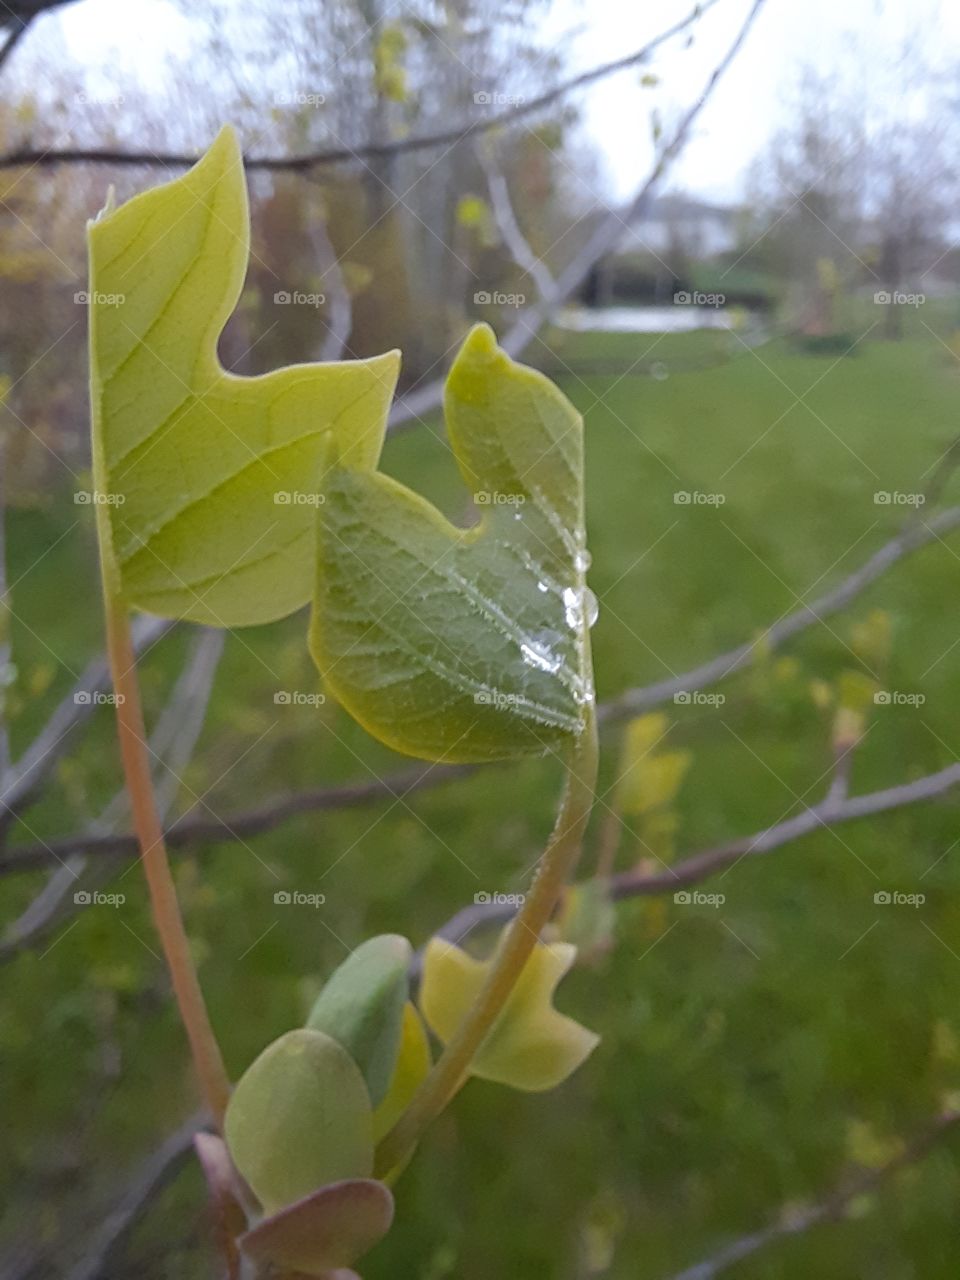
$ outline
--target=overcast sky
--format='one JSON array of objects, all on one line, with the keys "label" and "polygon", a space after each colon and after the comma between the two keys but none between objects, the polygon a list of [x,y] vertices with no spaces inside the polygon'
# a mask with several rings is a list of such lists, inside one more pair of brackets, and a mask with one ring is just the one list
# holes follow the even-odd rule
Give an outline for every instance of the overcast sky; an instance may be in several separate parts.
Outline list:
[{"label": "overcast sky", "polygon": [[[741,193],[745,168],[788,114],[791,91],[804,64],[864,86],[865,91],[895,102],[903,76],[897,65],[908,41],[922,60],[939,69],[960,68],[960,5],[954,0],[768,0],[747,43],[703,114],[697,130],[670,182],[717,201],[735,201]],[[734,36],[752,0],[721,0],[701,19],[693,47],[686,48],[681,37],[648,68],[662,78],[657,88],[641,88],[639,71],[631,70],[599,83],[580,95],[586,137],[596,146],[609,191],[624,198],[649,168],[652,152],[650,118],[655,106],[667,123],[698,95],[712,68]],[[116,60],[147,81],[161,82],[164,56],[181,57],[191,49],[191,23],[166,0],[86,0],[42,21],[61,25],[69,54],[85,67]],[[576,31],[571,47],[572,70],[581,70],[622,56],[689,12],[693,0],[554,0],[547,37]]]}]

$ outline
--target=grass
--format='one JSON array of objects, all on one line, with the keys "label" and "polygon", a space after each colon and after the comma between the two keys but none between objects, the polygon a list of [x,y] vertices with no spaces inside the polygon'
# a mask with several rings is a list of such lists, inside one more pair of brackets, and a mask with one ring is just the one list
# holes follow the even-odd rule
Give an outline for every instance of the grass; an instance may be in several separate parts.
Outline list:
[{"label": "grass", "polygon": [[[364,1265],[365,1280],[389,1277],[658,1280],[764,1221],[784,1203],[819,1194],[870,1144],[879,1152],[922,1126],[960,1081],[960,997],[957,800],[952,799],[814,836],[769,858],[743,863],[712,887],[727,896],[721,909],[652,901],[623,906],[612,955],[566,981],[561,1005],[604,1034],[595,1058],[558,1093],[530,1098],[475,1082],[436,1126],[399,1188],[398,1227]],[[782,341],[749,351],[730,335],[562,335],[535,353],[586,415],[593,586],[602,603],[594,640],[600,698],[677,672],[750,635],[857,566],[895,531],[908,508],[874,503],[875,492],[915,493],[957,431],[958,365],[948,350],[949,323],[928,306],[894,345],[868,334],[845,359],[800,356]],[[187,917],[216,1024],[235,1074],[267,1041],[300,1020],[321,976],[371,931],[402,930],[417,943],[480,889],[514,891],[548,831],[558,783],[556,767],[534,760],[373,810],[301,817],[248,845],[211,846],[177,862]],[[122,909],[95,908],[7,968],[0,1045],[8,1107],[8,1156],[1,1179],[8,1234],[25,1211],[55,1232],[65,1166],[79,1164],[95,1201],[193,1104],[183,1045],[166,994],[138,868],[118,874],[109,887],[128,896]],[[960,747],[960,653],[955,602],[960,596],[960,543],[928,547],[881,580],[845,614],[807,631],[782,663],[761,664],[728,684],[723,707],[671,706],[669,742],[694,754],[678,808],[680,853],[755,830],[820,795],[829,761],[829,727],[808,686],[860,667],[850,629],[878,608],[891,615],[892,647],[882,686],[925,696],[923,706],[877,707],[854,767],[854,788],[867,791],[946,765]],[[382,773],[401,765],[336,709],[274,705],[277,688],[315,690],[300,618],[230,636],[202,740],[183,787],[225,815],[289,791]],[[60,493],[45,507],[12,518],[10,556],[15,592],[15,745],[24,745],[71,679],[101,642],[90,513]],[[952,1279],[958,1174],[948,1144],[847,1222],[782,1245],[731,1272],[741,1280]],[[77,830],[116,788],[119,774],[107,708],[82,735],[16,839]],[[129,1245],[131,1275],[207,1276],[197,1174],[186,1173]],[[422,428],[389,443],[386,468],[458,513],[465,504],[448,451]],[[185,636],[172,636],[143,663],[148,712],[156,713],[184,652]],[[274,906],[277,887],[326,894],[322,910]],[[926,893],[922,908],[875,906],[877,889]],[[35,894],[40,880],[5,881],[8,916]],[[613,782],[617,735],[607,734],[603,787]],[[677,492],[722,495],[722,504],[676,504]]]}]

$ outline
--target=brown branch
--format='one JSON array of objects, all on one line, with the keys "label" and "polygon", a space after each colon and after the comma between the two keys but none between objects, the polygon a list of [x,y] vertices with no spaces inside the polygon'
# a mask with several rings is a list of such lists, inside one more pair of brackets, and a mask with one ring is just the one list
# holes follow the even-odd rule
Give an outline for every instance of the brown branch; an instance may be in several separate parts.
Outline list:
[{"label": "brown branch", "polygon": [[[511,125],[552,105],[574,91],[647,60],[656,49],[694,24],[717,0],[707,0],[693,7],[690,13],[635,52],[577,75],[527,101],[468,123],[408,138],[317,150],[294,156],[256,156],[243,158],[247,170],[302,173],[318,166],[356,160],[363,161],[447,146]],[[121,166],[180,168],[192,166],[199,158],[194,154],[174,152],[129,151],[119,148],[24,148],[0,155],[0,169],[24,165],[39,166],[98,163]]]},{"label": "brown branch", "polygon": [[933,1123],[882,1166],[862,1172],[843,1182],[820,1201],[806,1208],[785,1206],[767,1227],[730,1243],[713,1256],[672,1276],[669,1280],[713,1280],[734,1265],[776,1242],[802,1234],[817,1226],[844,1220],[857,1199],[878,1189],[885,1182],[904,1169],[925,1159],[932,1149],[954,1132],[960,1122],[960,1111],[947,1111],[936,1118]]},{"label": "brown branch", "polygon": [[[69,692],[58,705],[40,732],[24,753],[0,778],[0,836],[21,809],[29,803],[64,751],[71,731],[89,718],[95,708],[95,695],[110,689],[109,672],[105,656],[101,655],[87,665]],[[139,619],[134,631],[134,645],[138,654],[146,651],[174,625],[170,621],[154,618]]]},{"label": "brown branch", "polygon": [[[906,556],[960,526],[960,506],[943,511],[921,525],[910,525],[902,530],[845,579],[811,603],[766,628],[760,636],[669,680],[630,690],[597,708],[601,724],[616,721],[670,701],[677,692],[693,692],[718,683],[752,663],[759,644],[765,652],[776,650],[798,634],[848,605],[854,598]],[[184,815],[165,833],[171,850],[201,843],[213,844],[260,835],[301,814],[359,807],[384,799],[399,798],[471,775],[476,766],[420,766],[366,782],[301,792],[225,818]],[[30,871],[80,852],[104,856],[136,856],[137,842],[131,834],[80,835],[13,847],[0,862],[0,875]]]}]

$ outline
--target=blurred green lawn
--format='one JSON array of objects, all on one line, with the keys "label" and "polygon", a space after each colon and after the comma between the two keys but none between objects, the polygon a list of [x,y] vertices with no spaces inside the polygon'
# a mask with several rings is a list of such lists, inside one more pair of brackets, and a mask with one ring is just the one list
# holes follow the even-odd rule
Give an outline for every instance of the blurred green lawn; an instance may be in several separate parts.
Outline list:
[{"label": "blurred green lawn", "polygon": [[[869,1136],[879,1147],[921,1128],[959,1081],[960,977],[957,798],[815,835],[767,858],[745,861],[710,888],[727,895],[722,909],[639,901],[620,909],[615,950],[601,969],[578,971],[562,989],[561,1006],[604,1034],[589,1064],[557,1093],[532,1098],[473,1082],[433,1131],[399,1187],[398,1226],[363,1266],[365,1280],[575,1279],[659,1280],[763,1222],[783,1204],[828,1190]],[[600,698],[678,672],[745,638],[852,570],[896,531],[908,508],[874,504],[876,490],[912,492],[957,433],[960,364],[950,352],[951,314],[928,305],[898,344],[867,335],[848,358],[799,356],[784,339],[748,352],[732,335],[561,335],[535,352],[586,415],[593,586],[602,603],[594,640]],[[305,816],[249,844],[212,847],[178,863],[186,911],[216,1025],[236,1074],[269,1039],[300,1021],[317,981],[372,931],[406,931],[417,944],[479,890],[516,891],[547,832],[559,782],[556,765],[538,761],[484,770],[472,779],[367,811]],[[90,1231],[64,1209],[72,1159],[94,1207],[122,1185],[126,1169],[193,1106],[185,1049],[165,989],[138,869],[114,880],[125,906],[82,911],[76,924],[6,968],[0,1034],[8,1154],[0,1177],[7,1233],[29,1200],[49,1233]],[[762,666],[729,682],[723,707],[669,706],[671,744],[693,751],[676,837],[680,854],[761,828],[822,794],[830,726],[809,695],[809,682],[854,667],[849,627],[877,607],[891,613],[894,647],[886,687],[926,695],[924,705],[878,707],[854,767],[853,788],[869,790],[945,766],[960,748],[960,537],[901,563],[842,615],[803,634],[779,680]],[[183,786],[225,815],[293,790],[383,774],[402,765],[337,710],[274,705],[277,689],[316,690],[299,619],[229,636],[204,734]],[[10,531],[17,667],[15,745],[22,748],[71,680],[55,654],[76,670],[101,646],[92,517],[65,489],[39,510],[14,514]],[[948,1143],[846,1222],[777,1246],[730,1272],[742,1280],[954,1280],[959,1177]],[[15,837],[25,840],[77,830],[113,792],[120,774],[104,707]],[[130,1276],[208,1276],[199,1176],[191,1167],[164,1196],[127,1251]],[[390,441],[384,465],[459,515],[466,504],[447,448],[422,427]],[[143,664],[148,707],[155,715],[185,650],[186,633],[167,638]],[[323,909],[274,906],[277,887],[327,895]],[[27,903],[39,880],[4,881],[5,918]],[[879,889],[926,893],[921,909],[874,905]],[[676,491],[723,493],[723,506],[675,504]],[[617,732],[605,735],[605,786],[614,778]],[[122,1073],[104,1068],[103,1038],[115,1043]],[[866,307],[855,335],[877,319]]]}]

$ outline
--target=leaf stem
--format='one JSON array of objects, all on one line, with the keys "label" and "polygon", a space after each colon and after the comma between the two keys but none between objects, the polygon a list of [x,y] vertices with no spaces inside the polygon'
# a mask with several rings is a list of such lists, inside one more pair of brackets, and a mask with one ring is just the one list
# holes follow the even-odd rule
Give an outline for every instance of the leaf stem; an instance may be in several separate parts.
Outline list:
[{"label": "leaf stem", "polygon": [[125,605],[109,590],[105,573],[104,597],[108,654],[116,702],[117,730],[128,794],[150,894],[154,921],[161,941],[181,1018],[184,1024],[203,1095],[217,1125],[221,1130],[231,1085],[209,1017],[193,961],[175,889],[154,793],[129,618]]},{"label": "leaf stem", "polygon": [[594,798],[598,759],[596,712],[591,702],[583,730],[570,754],[564,791],[557,819],[524,905],[505,934],[488,977],[477,998],[406,1111],[377,1147],[374,1175],[382,1177],[404,1162],[429,1124],[443,1111],[465,1082],[472,1059],[501,1012],[551,916],[578,859]]}]

